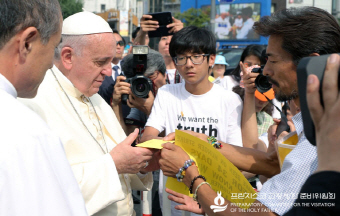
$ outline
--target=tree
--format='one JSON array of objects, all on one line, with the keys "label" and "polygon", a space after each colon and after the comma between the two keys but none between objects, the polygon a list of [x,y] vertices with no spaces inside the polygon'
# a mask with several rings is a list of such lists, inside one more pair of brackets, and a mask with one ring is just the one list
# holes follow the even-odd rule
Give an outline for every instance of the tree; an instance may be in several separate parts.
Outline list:
[{"label": "tree", "polygon": [[59,0],[59,2],[61,6],[63,17],[64,19],[71,15],[72,15],[78,12],[81,12],[83,7],[83,2],[80,0]]},{"label": "tree", "polygon": [[184,24],[184,26],[191,26],[204,27],[208,27],[210,24],[210,8],[204,11],[203,11],[200,9],[191,8],[186,11],[182,13],[177,13],[175,14],[175,18],[180,19]]}]

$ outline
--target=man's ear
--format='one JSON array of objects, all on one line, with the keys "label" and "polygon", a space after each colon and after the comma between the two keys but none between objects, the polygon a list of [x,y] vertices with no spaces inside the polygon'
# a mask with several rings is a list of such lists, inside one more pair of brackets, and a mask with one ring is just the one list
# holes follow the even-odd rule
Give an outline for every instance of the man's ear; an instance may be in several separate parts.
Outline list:
[{"label": "man's ear", "polygon": [[33,45],[37,40],[41,40],[40,35],[38,31],[35,27],[29,27],[27,28],[21,32],[21,34],[19,37],[19,55],[20,61],[25,61],[25,60],[30,52],[31,54],[33,47]]},{"label": "man's ear", "polygon": [[209,57],[209,67],[212,67],[214,65],[216,56],[215,54],[211,54]]},{"label": "man's ear", "polygon": [[320,54],[316,53],[312,53],[308,56],[320,56]]},{"label": "man's ear", "polygon": [[72,68],[72,64],[74,59],[74,50],[70,47],[63,47],[60,54],[61,61],[64,67],[68,70],[70,70]]}]

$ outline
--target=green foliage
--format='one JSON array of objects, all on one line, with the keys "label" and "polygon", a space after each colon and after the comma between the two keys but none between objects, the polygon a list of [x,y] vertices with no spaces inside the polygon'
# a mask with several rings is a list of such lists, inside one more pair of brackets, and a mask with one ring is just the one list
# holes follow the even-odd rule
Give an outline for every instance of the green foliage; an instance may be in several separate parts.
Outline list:
[{"label": "green foliage", "polygon": [[72,15],[78,12],[81,12],[83,7],[83,2],[80,0],[59,0],[59,4],[60,3],[64,19],[71,15]]},{"label": "green foliage", "polygon": [[182,13],[176,13],[174,17],[177,19],[180,19],[184,24],[184,26],[191,26],[204,27],[208,27],[210,23],[210,8],[207,10],[203,11],[200,9],[191,8],[186,11]]}]

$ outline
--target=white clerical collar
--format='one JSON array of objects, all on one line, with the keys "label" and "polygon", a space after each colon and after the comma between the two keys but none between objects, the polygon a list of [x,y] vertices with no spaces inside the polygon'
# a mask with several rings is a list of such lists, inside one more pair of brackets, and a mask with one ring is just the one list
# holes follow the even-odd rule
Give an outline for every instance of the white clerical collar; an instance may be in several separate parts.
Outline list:
[{"label": "white clerical collar", "polygon": [[12,83],[8,81],[6,77],[4,77],[1,73],[0,75],[0,89],[4,90],[6,92],[11,95],[15,98],[17,98],[17,92],[15,88]]},{"label": "white clerical collar", "polygon": [[62,87],[66,92],[69,95],[76,98],[80,99],[83,94],[78,90],[66,76],[54,65],[52,69],[51,70],[54,74]]}]

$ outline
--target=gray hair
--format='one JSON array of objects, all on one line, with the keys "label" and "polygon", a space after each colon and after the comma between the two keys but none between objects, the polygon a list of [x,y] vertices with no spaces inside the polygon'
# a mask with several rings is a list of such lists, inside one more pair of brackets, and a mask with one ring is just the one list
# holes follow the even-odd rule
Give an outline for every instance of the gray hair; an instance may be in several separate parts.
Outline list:
[{"label": "gray hair", "polygon": [[62,35],[61,39],[61,43],[55,48],[54,59],[56,60],[60,60],[60,57],[61,51],[64,47],[68,47],[72,48],[77,56],[82,56],[84,46],[85,48],[89,42],[90,41],[95,38],[96,38],[99,40],[103,39],[102,38],[101,34],[91,34],[89,35]]},{"label": "gray hair", "polygon": [[7,42],[15,35],[19,32],[29,27],[35,27],[39,32],[41,36],[41,40],[43,44],[47,44],[51,36],[58,32],[60,26],[61,12],[60,6],[58,0],[1,0],[0,7],[0,49],[2,49]]},{"label": "gray hair", "polygon": [[[164,75],[166,71],[166,66],[163,58],[161,54],[158,52],[150,49],[149,52],[149,54],[147,56],[147,68],[144,74],[144,76],[149,76],[153,74],[154,74],[155,71],[158,71]],[[122,65],[122,71],[128,73],[128,74],[132,74],[133,72],[133,54],[129,54],[122,60],[124,61]]]}]

